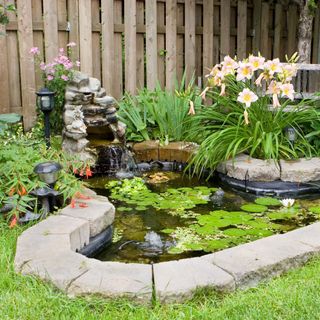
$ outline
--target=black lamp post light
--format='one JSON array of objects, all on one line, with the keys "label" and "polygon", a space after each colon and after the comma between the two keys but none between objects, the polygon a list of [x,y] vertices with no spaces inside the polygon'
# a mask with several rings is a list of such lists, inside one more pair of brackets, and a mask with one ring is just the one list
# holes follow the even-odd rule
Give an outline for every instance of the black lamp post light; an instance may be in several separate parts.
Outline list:
[{"label": "black lamp post light", "polygon": [[53,110],[54,106],[54,100],[55,92],[51,91],[47,88],[41,88],[40,91],[36,92],[37,96],[37,104],[40,109],[44,114],[44,121],[45,139],[47,148],[51,147],[50,146],[50,112]]},{"label": "black lamp post light", "polygon": [[58,191],[54,190],[54,186],[58,178],[59,171],[63,168],[59,163],[50,161],[48,162],[39,163],[39,164],[35,166],[34,171],[39,177],[39,179],[47,184],[47,186],[36,189],[30,192],[30,193],[38,198],[41,202],[43,212],[41,217],[44,219],[51,210],[55,203],[55,197],[59,195]]}]

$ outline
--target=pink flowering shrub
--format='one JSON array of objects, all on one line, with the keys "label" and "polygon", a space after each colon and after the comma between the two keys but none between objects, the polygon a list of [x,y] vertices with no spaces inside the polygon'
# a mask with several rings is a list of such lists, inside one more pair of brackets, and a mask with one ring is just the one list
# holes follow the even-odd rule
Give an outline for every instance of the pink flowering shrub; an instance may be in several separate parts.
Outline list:
[{"label": "pink flowering shrub", "polygon": [[65,89],[70,80],[72,80],[74,70],[80,66],[80,61],[74,61],[71,59],[72,53],[72,48],[77,45],[73,42],[67,44],[67,50],[60,48],[57,57],[53,59],[53,61],[46,63],[40,59],[40,52],[39,48],[35,47],[30,49],[30,54],[34,55],[35,62],[42,77],[45,86],[49,89],[55,92],[55,106],[51,116],[51,123],[54,131],[58,133],[62,130],[62,113],[64,102]]}]

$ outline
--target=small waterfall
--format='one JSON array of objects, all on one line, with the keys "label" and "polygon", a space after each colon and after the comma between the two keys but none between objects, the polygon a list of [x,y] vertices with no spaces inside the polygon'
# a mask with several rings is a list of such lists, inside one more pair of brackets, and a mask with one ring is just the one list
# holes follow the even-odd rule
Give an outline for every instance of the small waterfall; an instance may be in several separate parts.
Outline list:
[{"label": "small waterfall", "polygon": [[133,177],[136,170],[137,170],[137,166],[133,157],[130,151],[125,146],[121,145],[109,145],[100,148],[98,155],[98,159],[95,166],[95,171],[98,173],[110,175],[115,175],[119,178],[128,178]]}]

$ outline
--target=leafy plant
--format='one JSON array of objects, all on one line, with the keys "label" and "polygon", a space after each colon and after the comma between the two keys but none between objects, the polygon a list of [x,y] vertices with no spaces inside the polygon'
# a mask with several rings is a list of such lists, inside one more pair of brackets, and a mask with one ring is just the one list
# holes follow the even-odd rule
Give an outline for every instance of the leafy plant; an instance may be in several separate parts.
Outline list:
[{"label": "leafy plant", "polygon": [[197,89],[193,87],[193,82],[189,83],[185,88],[185,80],[184,76],[180,85],[177,84],[175,92],[163,90],[158,85],[154,91],[143,89],[139,91],[137,96],[134,97],[127,93],[119,103],[119,109],[118,116],[127,126],[127,138],[131,141],[159,140],[164,144],[168,144],[169,141],[180,141],[185,139],[193,123],[187,122],[188,114],[194,109],[198,111],[201,107],[201,99],[198,95]]},{"label": "leafy plant", "polygon": [[0,25],[5,25],[9,23],[8,11],[9,12],[16,12],[16,8],[15,8],[14,4],[7,4],[9,5],[0,4]]},{"label": "leafy plant", "polygon": [[21,116],[18,114],[13,113],[9,113],[7,114],[1,114],[0,117],[0,135],[4,133],[4,130],[8,128],[8,124],[13,124],[18,122],[19,120],[20,122]]},{"label": "leafy plant", "polygon": [[[192,121],[196,121],[201,125],[192,127],[188,139],[197,141],[201,146],[189,165],[194,168],[194,172],[201,174],[205,168],[214,170],[219,163],[234,157],[240,153],[246,153],[253,157],[264,159],[286,159],[297,158],[301,156],[309,157],[317,153],[305,136],[307,126],[315,121],[319,121],[319,116],[311,100],[295,103],[292,107],[293,89],[290,80],[295,72],[294,65],[290,64],[284,67],[274,60],[265,62],[263,57],[252,57],[260,60],[262,70],[254,83],[250,80],[255,74],[254,61],[250,63],[250,58],[239,63],[227,56],[224,62],[214,67],[209,78],[209,85],[204,92],[215,101],[213,105],[202,110],[193,117]],[[296,135],[294,145],[289,141],[286,131],[289,127],[294,128]],[[268,87],[267,91],[263,92],[260,86],[262,82]],[[285,100],[279,99],[278,95],[291,98]],[[273,63],[273,69],[278,71],[269,71]]]}]

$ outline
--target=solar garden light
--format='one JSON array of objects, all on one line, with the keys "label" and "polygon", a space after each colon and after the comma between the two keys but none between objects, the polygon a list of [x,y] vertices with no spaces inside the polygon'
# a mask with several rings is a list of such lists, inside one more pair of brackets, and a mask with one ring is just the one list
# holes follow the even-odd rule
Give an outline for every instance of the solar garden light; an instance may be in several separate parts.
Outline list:
[{"label": "solar garden light", "polygon": [[286,130],[286,134],[289,141],[293,148],[296,138],[296,130],[292,127],[287,127]]},{"label": "solar garden light", "polygon": [[50,161],[46,162],[40,163],[35,166],[34,171],[39,177],[39,179],[47,184],[47,186],[36,189],[30,192],[30,194],[37,196],[41,201],[43,211],[42,218],[44,218],[49,213],[51,208],[50,203],[50,199],[51,197],[53,202],[52,206],[54,206],[55,197],[59,195],[58,191],[54,190],[54,186],[58,178],[58,174],[62,167],[59,163]]},{"label": "solar garden light", "polygon": [[55,92],[51,91],[47,88],[41,88],[40,91],[36,92],[37,96],[37,104],[40,109],[44,114],[44,121],[45,139],[47,148],[51,147],[50,146],[50,112],[53,110],[54,106],[54,98]]}]

